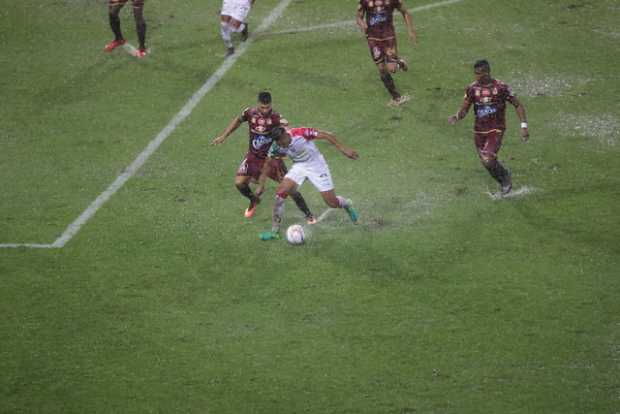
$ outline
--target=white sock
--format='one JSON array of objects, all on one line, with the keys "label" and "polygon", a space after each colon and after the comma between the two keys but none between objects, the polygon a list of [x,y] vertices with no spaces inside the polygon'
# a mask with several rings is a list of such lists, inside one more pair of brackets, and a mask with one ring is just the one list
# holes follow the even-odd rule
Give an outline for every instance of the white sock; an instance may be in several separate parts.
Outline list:
[{"label": "white sock", "polygon": [[272,216],[272,232],[278,232],[279,230],[282,219],[284,212],[285,202],[285,198],[283,198],[278,195],[276,195]]},{"label": "white sock", "polygon": [[336,196],[338,200],[341,209],[342,208],[348,208],[349,206],[349,204],[345,198],[340,196]]},{"label": "white sock", "polygon": [[233,47],[233,45],[231,35],[231,30],[230,26],[226,23],[222,22],[220,22],[221,26],[221,34],[222,40],[223,40],[226,47],[229,48]]}]

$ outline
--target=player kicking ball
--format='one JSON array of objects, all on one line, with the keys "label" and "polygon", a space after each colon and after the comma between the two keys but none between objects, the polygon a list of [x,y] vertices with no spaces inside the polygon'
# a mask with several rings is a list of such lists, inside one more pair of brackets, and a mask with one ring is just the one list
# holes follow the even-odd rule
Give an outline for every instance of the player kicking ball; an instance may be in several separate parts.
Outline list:
[{"label": "player kicking ball", "polygon": [[268,164],[285,156],[289,157],[293,163],[292,167],[286,174],[277,189],[272,216],[272,231],[261,232],[260,239],[266,241],[280,238],[279,232],[284,212],[285,199],[292,194],[308,179],[320,193],[327,205],[332,208],[342,208],[347,212],[352,222],[357,223],[358,215],[356,211],[344,197],[336,195],[329,168],[324,158],[313,141],[319,139],[327,140],[349,159],[357,160],[359,156],[357,152],[339,142],[333,134],[313,128],[298,128],[286,129],[282,127],[276,127],[271,131],[270,136],[273,141],[265,164],[259,180],[259,190],[263,190],[269,169]]}]

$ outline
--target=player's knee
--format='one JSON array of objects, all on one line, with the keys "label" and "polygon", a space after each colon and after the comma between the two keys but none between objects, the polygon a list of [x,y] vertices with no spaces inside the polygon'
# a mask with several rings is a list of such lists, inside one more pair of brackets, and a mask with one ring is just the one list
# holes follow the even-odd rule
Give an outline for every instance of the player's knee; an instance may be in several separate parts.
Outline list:
[{"label": "player's knee", "polygon": [[386,65],[387,71],[387,72],[392,73],[392,74],[397,72],[398,70],[398,64],[395,62],[391,62]]}]

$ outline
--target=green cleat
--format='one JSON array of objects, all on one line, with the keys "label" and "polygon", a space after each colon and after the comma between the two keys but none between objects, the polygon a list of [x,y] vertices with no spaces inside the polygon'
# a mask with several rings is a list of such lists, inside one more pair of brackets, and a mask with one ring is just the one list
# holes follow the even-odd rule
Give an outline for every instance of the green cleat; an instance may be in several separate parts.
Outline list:
[{"label": "green cleat", "polygon": [[349,216],[351,220],[354,224],[357,224],[358,218],[358,214],[356,210],[353,207],[349,206],[347,207],[345,207],[345,209]]},{"label": "green cleat", "polygon": [[260,239],[263,241],[276,240],[280,239],[280,236],[278,232],[270,231],[260,232]]}]

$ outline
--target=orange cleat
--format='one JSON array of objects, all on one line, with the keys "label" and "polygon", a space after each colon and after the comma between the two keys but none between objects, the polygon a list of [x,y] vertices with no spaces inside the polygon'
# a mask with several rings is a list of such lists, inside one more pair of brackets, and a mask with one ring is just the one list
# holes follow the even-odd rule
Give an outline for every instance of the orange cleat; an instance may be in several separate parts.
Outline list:
[{"label": "orange cleat", "polygon": [[259,198],[255,198],[250,202],[250,206],[245,210],[244,215],[247,218],[251,218],[254,216],[257,205],[260,203],[260,199]]}]

